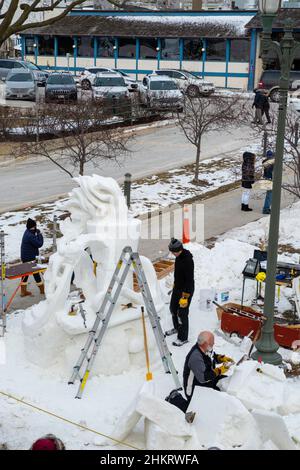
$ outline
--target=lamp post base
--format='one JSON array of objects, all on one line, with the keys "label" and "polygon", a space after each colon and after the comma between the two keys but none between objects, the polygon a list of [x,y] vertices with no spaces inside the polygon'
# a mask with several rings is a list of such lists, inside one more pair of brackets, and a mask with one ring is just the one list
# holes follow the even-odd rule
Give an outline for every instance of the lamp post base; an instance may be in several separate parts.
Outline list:
[{"label": "lamp post base", "polygon": [[282,363],[282,359],[281,355],[277,352],[273,350],[274,351],[266,351],[256,350],[251,356],[252,359],[255,360],[274,365],[279,365]]}]

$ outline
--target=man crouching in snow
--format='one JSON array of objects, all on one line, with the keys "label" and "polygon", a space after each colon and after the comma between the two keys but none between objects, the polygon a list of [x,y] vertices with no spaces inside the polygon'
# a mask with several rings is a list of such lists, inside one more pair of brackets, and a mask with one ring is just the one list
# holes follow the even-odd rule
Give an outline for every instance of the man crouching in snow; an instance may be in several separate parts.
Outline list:
[{"label": "man crouching in snow", "polygon": [[[231,365],[226,364],[235,362],[229,357],[223,355],[219,355],[213,352],[214,340],[214,335],[208,331],[202,331],[199,335],[196,343],[188,354],[185,361],[183,373],[183,382],[185,394],[189,402],[191,401],[195,386],[201,386],[208,387],[218,390],[217,383],[221,379],[227,376],[223,375],[228,371]],[[217,368],[216,364],[222,364]]]}]

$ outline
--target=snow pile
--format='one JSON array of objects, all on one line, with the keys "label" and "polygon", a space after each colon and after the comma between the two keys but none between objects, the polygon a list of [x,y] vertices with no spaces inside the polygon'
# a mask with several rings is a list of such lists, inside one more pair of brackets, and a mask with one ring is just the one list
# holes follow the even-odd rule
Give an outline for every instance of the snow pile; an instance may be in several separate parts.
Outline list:
[{"label": "snow pile", "polygon": [[[280,223],[279,244],[285,245],[289,245],[296,249],[300,249],[300,230],[299,226],[300,214],[300,201],[299,201],[281,211]],[[224,235],[225,236],[219,239],[228,238],[255,245],[259,245],[260,240],[266,241],[268,237],[269,223],[269,218],[262,218],[255,222],[250,223],[245,226],[231,230]]]}]

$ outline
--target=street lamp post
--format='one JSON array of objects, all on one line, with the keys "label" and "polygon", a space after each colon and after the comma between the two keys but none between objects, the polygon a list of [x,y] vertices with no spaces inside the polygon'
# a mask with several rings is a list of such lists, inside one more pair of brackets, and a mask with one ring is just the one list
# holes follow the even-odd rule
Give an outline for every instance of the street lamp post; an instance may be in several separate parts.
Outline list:
[{"label": "street lamp post", "polygon": [[256,350],[252,356],[253,359],[260,359],[264,362],[276,365],[280,364],[282,361],[281,355],[277,352],[279,347],[274,338],[274,311],[278,246],[280,213],[284,147],[287,107],[287,100],[289,85],[290,72],[296,52],[300,47],[294,40],[291,26],[285,27],[285,33],[283,38],[279,44],[271,39],[273,21],[281,5],[281,0],[260,0],[260,8],[263,26],[262,47],[262,56],[265,67],[267,60],[267,55],[270,50],[275,51],[279,59],[281,75],[280,79],[279,88],[280,97],[276,143],[275,161],[273,175],[272,205],[271,212],[269,230],[266,285],[264,307],[264,315],[267,319],[262,328],[262,333],[260,338],[256,345]]}]

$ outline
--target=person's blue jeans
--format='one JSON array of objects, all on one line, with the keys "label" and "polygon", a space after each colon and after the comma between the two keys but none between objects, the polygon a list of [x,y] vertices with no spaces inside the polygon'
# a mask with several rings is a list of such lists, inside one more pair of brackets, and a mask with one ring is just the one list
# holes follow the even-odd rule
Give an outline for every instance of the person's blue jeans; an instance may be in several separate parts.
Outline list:
[{"label": "person's blue jeans", "polygon": [[271,209],[272,199],[272,190],[267,190],[266,194],[265,199],[263,210],[263,212]]}]

